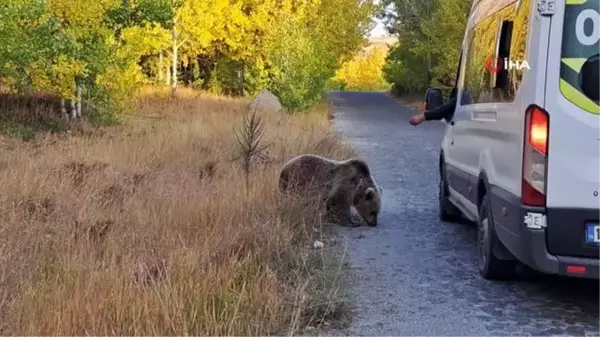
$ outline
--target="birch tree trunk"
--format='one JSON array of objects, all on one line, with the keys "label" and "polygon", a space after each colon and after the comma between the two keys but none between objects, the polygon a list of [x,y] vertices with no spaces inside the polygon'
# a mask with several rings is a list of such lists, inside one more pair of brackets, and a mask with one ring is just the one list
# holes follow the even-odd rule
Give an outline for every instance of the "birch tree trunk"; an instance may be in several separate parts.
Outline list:
[{"label": "birch tree trunk", "polygon": [[240,74],[240,88],[241,86],[240,92],[240,96],[244,96],[244,90],[245,70],[245,64],[243,61],[242,64]]},{"label": "birch tree trunk", "polygon": [[77,117],[80,118],[82,117],[82,87],[80,83],[78,83],[77,86],[77,94],[76,113]]},{"label": "birch tree trunk", "polygon": [[178,36],[176,28],[174,26],[172,33],[172,76],[171,81],[172,93],[172,97],[175,97],[176,93],[177,85],[177,78],[178,56],[178,43],[177,38]]},{"label": "birch tree trunk", "polygon": [[65,99],[61,98],[60,102],[61,118],[67,122],[69,121],[69,116],[67,113]]},{"label": "birch tree trunk", "polygon": [[74,121],[77,119],[77,111],[76,104],[74,100],[70,100],[71,111],[71,120]]},{"label": "birch tree trunk", "polygon": [[164,64],[163,55],[163,51],[160,51],[159,56],[158,75],[158,81],[159,83],[163,83],[164,75]]},{"label": "birch tree trunk", "polygon": [[172,67],[168,66],[164,69],[166,69],[166,73],[165,82],[166,85],[171,85],[171,68]]}]

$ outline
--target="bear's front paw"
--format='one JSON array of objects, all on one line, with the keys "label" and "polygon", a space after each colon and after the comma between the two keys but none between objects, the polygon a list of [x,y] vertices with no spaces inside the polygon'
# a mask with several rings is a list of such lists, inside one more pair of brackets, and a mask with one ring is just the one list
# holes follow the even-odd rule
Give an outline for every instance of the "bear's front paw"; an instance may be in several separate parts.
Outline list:
[{"label": "bear's front paw", "polygon": [[363,223],[363,219],[360,216],[356,215],[352,215],[350,219],[350,221],[355,223],[359,224],[359,225]]},{"label": "bear's front paw", "polygon": [[360,220],[360,218],[353,217],[349,217],[344,223],[346,227],[360,227],[362,223]]}]

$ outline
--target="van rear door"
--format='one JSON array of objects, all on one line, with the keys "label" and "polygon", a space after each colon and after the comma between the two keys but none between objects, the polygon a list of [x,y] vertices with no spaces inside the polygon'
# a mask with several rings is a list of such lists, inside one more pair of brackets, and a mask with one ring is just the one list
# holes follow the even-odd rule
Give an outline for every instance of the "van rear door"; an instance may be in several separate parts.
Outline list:
[{"label": "van rear door", "polygon": [[598,218],[600,182],[600,120],[598,62],[600,31],[599,0],[562,0],[555,2],[554,14],[552,15],[547,67],[545,109],[549,117],[547,133],[547,157],[545,177],[545,201],[547,209],[547,239],[548,249],[552,254],[560,255],[598,257],[598,247],[593,241],[594,235],[598,240]]}]

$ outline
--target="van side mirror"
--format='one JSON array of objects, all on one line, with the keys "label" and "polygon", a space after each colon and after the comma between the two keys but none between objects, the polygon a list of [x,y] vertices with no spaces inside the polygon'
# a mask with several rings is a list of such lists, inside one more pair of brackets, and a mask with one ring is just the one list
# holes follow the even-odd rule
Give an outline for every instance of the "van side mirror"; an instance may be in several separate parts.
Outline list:
[{"label": "van side mirror", "polygon": [[443,104],[444,102],[443,95],[441,89],[437,88],[430,88],[426,90],[425,99],[425,110],[429,110],[437,107]]}]

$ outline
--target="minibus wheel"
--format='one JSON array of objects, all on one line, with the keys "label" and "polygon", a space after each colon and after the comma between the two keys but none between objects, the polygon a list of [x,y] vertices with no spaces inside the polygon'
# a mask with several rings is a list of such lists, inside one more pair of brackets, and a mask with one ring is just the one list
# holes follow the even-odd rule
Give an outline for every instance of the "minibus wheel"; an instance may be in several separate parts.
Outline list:
[{"label": "minibus wheel", "polygon": [[493,245],[502,245],[497,236],[494,229],[489,197],[485,192],[479,207],[479,218],[477,222],[477,226],[478,232],[477,236],[478,240],[478,267],[480,273],[483,278],[491,280],[509,279],[512,278],[516,270],[516,264],[514,260],[503,260],[498,258],[494,252]]}]

